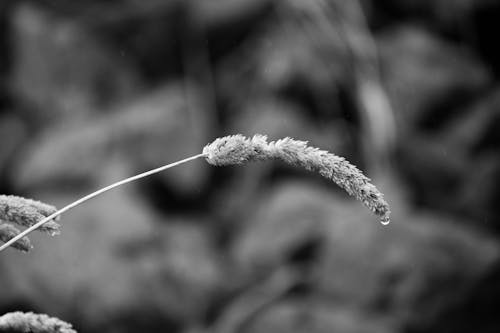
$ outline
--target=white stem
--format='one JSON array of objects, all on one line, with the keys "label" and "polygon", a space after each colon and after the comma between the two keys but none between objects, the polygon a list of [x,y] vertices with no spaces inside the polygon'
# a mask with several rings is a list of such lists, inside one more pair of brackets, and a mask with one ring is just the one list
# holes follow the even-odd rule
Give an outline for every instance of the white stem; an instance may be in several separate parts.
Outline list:
[{"label": "white stem", "polygon": [[83,197],[71,203],[26,229],[13,238],[8,241],[0,247],[0,252],[2,251],[23,237],[27,235],[41,226],[45,223],[55,218],[65,212],[83,203],[88,200],[106,192],[114,188],[133,181],[140,179],[165,170],[170,168],[187,162],[201,157],[206,157],[206,154],[200,153],[200,154],[163,166],[145,172],[122,180],[114,183],[98,190]]}]

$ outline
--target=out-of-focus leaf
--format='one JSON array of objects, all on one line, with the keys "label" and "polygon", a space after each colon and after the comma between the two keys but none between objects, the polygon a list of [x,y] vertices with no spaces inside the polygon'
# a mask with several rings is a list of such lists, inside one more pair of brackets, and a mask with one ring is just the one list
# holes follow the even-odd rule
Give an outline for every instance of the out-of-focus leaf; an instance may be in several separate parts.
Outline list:
[{"label": "out-of-focus leaf", "polygon": [[[286,2],[277,5],[276,16],[272,18],[274,24],[265,25],[263,29],[223,62],[217,72],[220,77],[220,87],[223,92],[234,97],[244,98],[249,95],[273,92],[275,93],[289,89],[304,93],[313,92],[318,96],[329,96],[337,90],[340,85],[346,84],[349,76],[349,53],[340,31],[336,27],[339,23],[334,17],[322,16],[322,21],[318,23],[318,18]],[[235,90],[243,84],[246,90]],[[242,57],[248,60],[244,62],[239,61]]]},{"label": "out-of-focus leaf", "polygon": [[264,311],[249,323],[245,331],[251,333],[257,333],[274,332],[278,333],[285,332],[296,333],[300,332],[323,333],[331,332],[342,333],[385,333],[396,332],[397,330],[388,326],[387,324],[373,319],[368,316],[359,315],[350,311],[337,308],[332,304],[317,302],[312,302],[284,301]]},{"label": "out-of-focus leaf", "polygon": [[27,137],[27,130],[24,124],[19,117],[12,115],[5,115],[0,117],[0,142],[2,142],[0,149],[0,171],[1,173],[5,172],[8,164],[11,163],[13,158],[20,147],[24,144]]},{"label": "out-of-focus leaf", "polygon": [[[198,95],[189,95],[190,99],[185,98],[182,88],[167,86],[141,98],[132,104],[121,107],[99,118],[44,132],[25,152],[14,177],[16,185],[23,187],[51,181],[68,180],[93,179],[110,156],[115,155],[121,156],[126,163],[137,171],[145,171],[201,152],[201,148],[209,141],[207,114],[204,110]],[[200,186],[205,181],[207,169],[203,164],[194,162],[181,168],[173,169],[161,175],[170,184],[181,190],[188,191]]]},{"label": "out-of-focus leaf", "polygon": [[[353,200],[347,201],[319,188],[297,184],[287,184],[263,199],[265,203],[250,219],[234,242],[234,252],[236,260],[243,269],[254,273],[292,263],[293,255],[306,244],[316,243],[317,251],[310,254],[309,261],[316,262],[316,274],[311,283],[312,288],[335,304],[351,307],[364,311],[371,308],[399,325],[412,323],[416,328],[424,318],[430,321],[441,311],[453,305],[453,298],[466,295],[472,284],[480,279],[499,256],[499,249],[494,240],[487,236],[462,227],[455,222],[437,215],[410,212],[406,210],[396,211],[390,225],[385,227],[357,208],[358,203]],[[388,200],[398,190],[387,188]]]},{"label": "out-of-focus leaf", "polygon": [[215,28],[220,29],[219,33],[221,34],[220,39],[223,39],[224,33],[229,33],[231,32],[222,30],[222,28],[230,25],[233,30],[240,24],[246,22],[248,25],[255,24],[255,20],[250,19],[265,9],[269,8],[272,2],[271,0],[259,0],[255,1],[237,0],[218,0],[210,1],[196,0],[189,2],[190,15],[194,21],[194,23],[206,29],[211,30]]},{"label": "out-of-focus leaf", "polygon": [[422,28],[404,26],[398,28],[394,28],[380,36],[379,43],[382,63],[384,68],[386,83],[396,114],[400,128],[410,128],[421,123],[432,123],[436,118],[443,117],[442,113],[450,114],[454,111],[453,107],[461,105],[467,97],[471,98],[490,82],[490,75],[480,63],[471,56],[461,52],[458,48],[439,39]]},{"label": "out-of-focus leaf", "polygon": [[45,127],[48,122],[53,123],[71,117],[71,122],[83,115],[91,113],[97,108],[111,105],[118,100],[126,99],[135,94],[138,88],[138,78],[134,70],[122,59],[97,41],[95,37],[85,32],[85,28],[70,20],[66,20],[35,5],[21,3],[12,14],[13,46],[12,86],[14,94],[28,104],[32,120],[41,120],[40,126]]}]

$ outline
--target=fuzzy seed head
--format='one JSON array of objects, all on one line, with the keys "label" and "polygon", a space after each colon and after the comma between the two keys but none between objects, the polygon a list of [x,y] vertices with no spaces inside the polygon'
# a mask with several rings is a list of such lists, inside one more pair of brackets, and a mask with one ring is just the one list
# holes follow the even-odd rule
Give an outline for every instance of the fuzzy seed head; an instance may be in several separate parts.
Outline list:
[{"label": "fuzzy seed head", "polygon": [[[0,223],[0,241],[4,242],[4,243],[8,241],[19,234],[20,230],[9,224],[5,223]],[[33,247],[28,237],[24,237],[12,244],[12,247],[23,252],[29,252]]]},{"label": "fuzzy seed head", "polygon": [[57,318],[51,317],[44,314],[37,314],[30,312],[26,313],[20,312],[11,312],[0,317],[0,332],[19,332],[42,333],[77,333],[72,327],[72,325]]},{"label": "fuzzy seed head", "polygon": [[[21,226],[29,227],[41,220],[57,211],[55,207],[41,202],[17,196],[9,195],[0,195],[0,220],[2,221],[15,223]],[[56,235],[60,233],[60,225],[54,221],[49,221],[39,228],[40,231],[44,231],[51,235]]]},{"label": "fuzzy seed head", "polygon": [[255,135],[251,140],[239,134],[237,135],[228,136],[217,139],[210,144],[204,147],[203,152],[207,157],[206,158],[207,162],[213,165],[221,166],[224,165],[229,165],[242,164],[248,161],[254,160],[265,155],[265,149],[267,146],[266,137],[261,135]]},{"label": "fuzzy seed head", "polygon": [[382,224],[389,224],[390,209],[382,194],[359,169],[341,157],[317,148],[308,146],[306,142],[293,139],[288,137],[275,141],[267,142],[267,137],[262,135],[254,135],[251,139],[239,134],[219,138],[205,146],[203,150],[208,163],[218,166],[240,164],[252,161],[275,159],[281,160],[288,164],[306,169],[318,173],[334,182],[342,188],[349,194],[355,197],[359,200],[374,213],[379,216]]}]

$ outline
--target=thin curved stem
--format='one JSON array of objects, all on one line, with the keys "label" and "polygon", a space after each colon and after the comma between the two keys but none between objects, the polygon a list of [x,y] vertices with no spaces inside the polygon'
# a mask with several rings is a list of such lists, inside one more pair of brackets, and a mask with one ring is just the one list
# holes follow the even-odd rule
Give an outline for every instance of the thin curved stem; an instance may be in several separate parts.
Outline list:
[{"label": "thin curved stem", "polygon": [[156,168],[134,176],[122,180],[114,183],[89,194],[71,203],[26,229],[13,238],[8,241],[0,247],[0,252],[1,252],[8,247],[23,237],[27,235],[41,226],[45,223],[55,218],[65,212],[89,200],[114,188],[134,181],[154,174],[201,157],[206,157],[206,153],[200,153],[200,154],[166,165]]}]

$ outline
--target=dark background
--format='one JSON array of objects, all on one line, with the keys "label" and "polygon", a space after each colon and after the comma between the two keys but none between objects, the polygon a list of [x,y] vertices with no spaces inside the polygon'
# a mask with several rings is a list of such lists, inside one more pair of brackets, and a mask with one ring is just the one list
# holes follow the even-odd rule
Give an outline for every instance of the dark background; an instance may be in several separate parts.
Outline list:
[{"label": "dark background", "polygon": [[392,223],[385,228],[361,204],[319,176],[274,161],[220,169],[198,160],[115,190],[64,214],[62,236],[32,235],[36,249],[27,255],[10,250],[0,253],[0,313],[19,310],[41,312],[69,321],[81,332],[353,332],[500,332],[500,89],[500,1],[489,0],[218,0],[10,1],[0,1],[0,193],[23,195],[61,207],[85,194],[127,176],[199,153],[204,145],[221,135],[263,133],[274,139],[290,136],[344,156],[365,171],[386,197],[393,211]]}]

